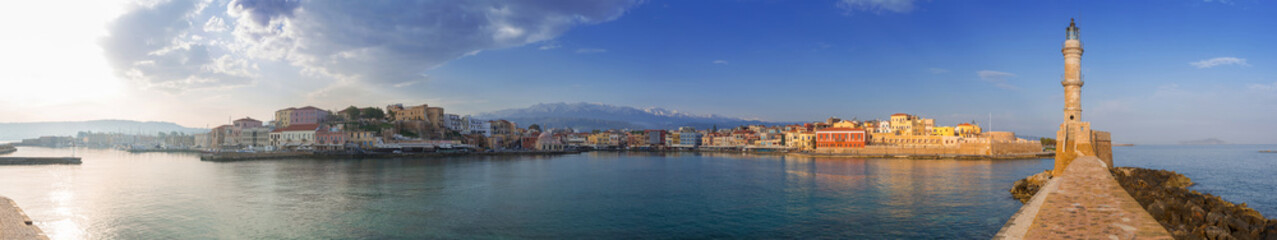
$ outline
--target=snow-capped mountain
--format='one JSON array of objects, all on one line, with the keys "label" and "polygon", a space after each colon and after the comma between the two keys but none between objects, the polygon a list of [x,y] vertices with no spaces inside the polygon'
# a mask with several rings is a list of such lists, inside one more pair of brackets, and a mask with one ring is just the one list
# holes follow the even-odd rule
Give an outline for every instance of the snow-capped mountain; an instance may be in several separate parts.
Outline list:
[{"label": "snow-capped mountain", "polygon": [[695,114],[655,107],[651,107],[642,109],[633,107],[581,102],[582,103],[545,103],[533,105],[527,108],[509,109],[475,115],[477,117],[487,119],[505,119],[517,122],[521,126],[526,126],[532,124],[538,124],[546,128],[574,128],[582,130],[601,129],[671,129],[683,126],[689,126],[703,129],[715,126],[726,128],[734,127],[739,125],[760,124],[779,124],[777,123],[749,120],[712,114]]}]

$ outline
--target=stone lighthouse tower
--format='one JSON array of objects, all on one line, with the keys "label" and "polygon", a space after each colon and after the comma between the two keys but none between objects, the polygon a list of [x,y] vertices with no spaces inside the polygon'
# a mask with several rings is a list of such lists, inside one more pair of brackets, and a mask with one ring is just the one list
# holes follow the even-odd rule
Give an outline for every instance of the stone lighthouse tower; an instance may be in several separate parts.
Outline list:
[{"label": "stone lighthouse tower", "polygon": [[1065,65],[1063,78],[1061,82],[1065,90],[1064,122],[1074,122],[1081,121],[1080,90],[1084,83],[1081,78],[1080,67],[1080,63],[1081,57],[1084,51],[1083,46],[1079,38],[1079,30],[1071,18],[1070,24],[1066,29],[1066,39],[1063,45],[1062,52],[1064,56]]},{"label": "stone lighthouse tower", "polygon": [[1057,134],[1055,162],[1052,174],[1059,177],[1072,161],[1081,157],[1092,157],[1097,158],[1108,166],[1112,167],[1112,158],[1110,136],[1109,132],[1097,131],[1092,131],[1089,122],[1082,121],[1081,114],[1081,88],[1084,84],[1080,69],[1080,63],[1083,52],[1083,46],[1080,40],[1079,30],[1071,18],[1070,24],[1066,29],[1066,39],[1063,44],[1062,53],[1064,57],[1064,72],[1061,83],[1065,91],[1064,119]]}]

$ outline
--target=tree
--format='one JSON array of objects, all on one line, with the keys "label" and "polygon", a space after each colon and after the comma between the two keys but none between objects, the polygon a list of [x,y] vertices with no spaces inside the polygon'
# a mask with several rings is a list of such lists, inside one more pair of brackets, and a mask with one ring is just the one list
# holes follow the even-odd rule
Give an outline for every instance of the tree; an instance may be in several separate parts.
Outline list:
[{"label": "tree", "polygon": [[350,120],[359,119],[361,116],[361,110],[354,106],[350,106],[347,108],[340,112],[346,113],[350,114],[349,115]]},{"label": "tree", "polygon": [[1048,138],[1042,137],[1044,138],[1040,138],[1040,141],[1043,146],[1052,146],[1056,145],[1056,140],[1052,138]]},{"label": "tree", "polygon": [[384,111],[383,111],[379,108],[371,107],[367,107],[369,108],[363,108],[360,113],[361,117],[366,118],[378,119],[385,118],[386,115]]},{"label": "tree", "polygon": [[542,128],[537,124],[532,124],[528,126],[529,131],[530,130],[534,130],[540,132],[542,131]]}]

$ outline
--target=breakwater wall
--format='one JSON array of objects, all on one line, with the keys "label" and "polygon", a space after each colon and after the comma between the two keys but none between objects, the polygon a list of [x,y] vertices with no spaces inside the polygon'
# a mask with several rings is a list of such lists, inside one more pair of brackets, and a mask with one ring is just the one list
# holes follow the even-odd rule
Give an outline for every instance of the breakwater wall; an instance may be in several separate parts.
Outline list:
[{"label": "breakwater wall", "polygon": [[[1268,219],[1258,212],[1243,204],[1235,204],[1219,197],[1194,191],[1186,188],[1194,184],[1190,178],[1173,171],[1148,169],[1129,167],[1119,167],[1110,169],[1114,178],[1142,207],[1176,239],[1277,239],[1277,219]],[[1015,182],[1010,191],[1013,197],[1022,202],[1027,202],[1041,189],[1046,185],[1050,178],[1050,174],[1038,174]]]},{"label": "breakwater wall", "polygon": [[6,197],[0,196],[0,239],[49,239],[18,206],[15,201]]},{"label": "breakwater wall", "polygon": [[1118,167],[1110,171],[1122,186],[1128,192],[1164,227],[1177,239],[1277,239],[1277,219],[1268,219],[1254,209],[1247,207],[1245,203],[1235,204],[1216,196],[1186,189],[1194,183],[1187,176],[1171,171],[1126,167]]},{"label": "breakwater wall", "polygon": [[1070,163],[1064,173],[1047,181],[1019,211],[1011,217],[999,232],[995,235],[994,239],[1172,239],[1170,233],[1164,228],[1129,194],[1118,183],[1102,160],[1093,156],[1080,156]]},{"label": "breakwater wall", "polygon": [[34,165],[57,164],[81,164],[81,158],[77,157],[0,157],[0,165]]},{"label": "breakwater wall", "polygon": [[200,158],[204,161],[233,161],[252,160],[275,159],[383,159],[406,158],[429,158],[446,157],[469,156],[547,156],[554,155],[575,154],[582,153],[578,151],[530,151],[528,152],[443,152],[421,153],[323,153],[301,152],[279,152],[257,153],[240,153],[236,152],[218,153],[211,153],[201,154]]}]

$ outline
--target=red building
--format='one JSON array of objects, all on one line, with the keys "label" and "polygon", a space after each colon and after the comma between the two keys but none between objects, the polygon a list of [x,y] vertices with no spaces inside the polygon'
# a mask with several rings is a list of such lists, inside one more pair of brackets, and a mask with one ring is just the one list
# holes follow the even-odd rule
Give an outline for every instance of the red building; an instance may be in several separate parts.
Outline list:
[{"label": "red building", "polygon": [[816,130],[816,149],[823,149],[850,148],[863,148],[865,145],[866,137],[866,133],[863,129],[855,128],[825,128],[823,129]]}]

